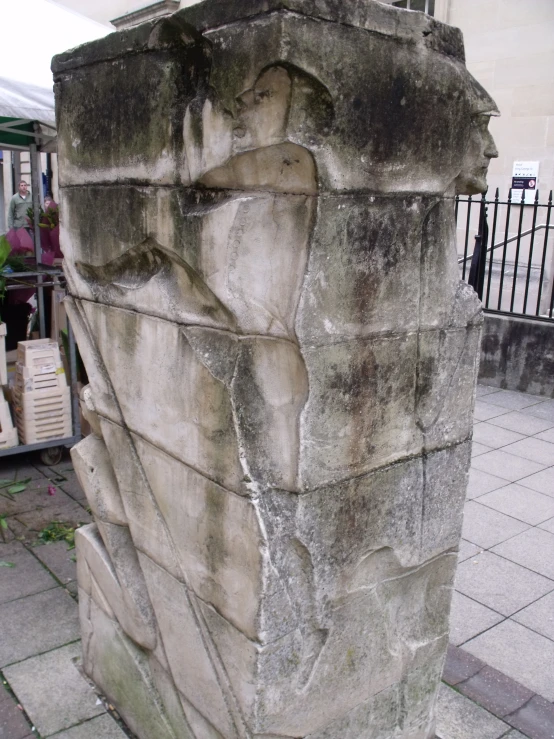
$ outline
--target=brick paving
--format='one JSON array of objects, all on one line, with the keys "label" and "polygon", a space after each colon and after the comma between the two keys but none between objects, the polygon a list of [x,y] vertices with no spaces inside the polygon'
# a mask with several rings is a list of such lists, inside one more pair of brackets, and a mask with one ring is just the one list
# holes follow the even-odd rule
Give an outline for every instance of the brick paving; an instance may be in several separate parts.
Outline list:
[{"label": "brick paving", "polygon": [[[554,739],[554,400],[480,386],[476,405],[472,464],[451,621],[451,639],[438,706],[437,739]],[[5,516],[8,528],[0,545],[0,562],[15,566],[0,566],[0,724],[0,739],[27,739],[34,737],[65,739],[123,739],[131,734],[111,714],[78,670],[80,653],[73,551],[62,541],[42,545],[37,534],[53,520],[75,525],[90,521],[86,502],[68,457],[52,469],[37,463],[31,458],[15,457],[0,460],[0,480],[28,481],[26,490],[10,497],[0,492],[0,516]]]}]

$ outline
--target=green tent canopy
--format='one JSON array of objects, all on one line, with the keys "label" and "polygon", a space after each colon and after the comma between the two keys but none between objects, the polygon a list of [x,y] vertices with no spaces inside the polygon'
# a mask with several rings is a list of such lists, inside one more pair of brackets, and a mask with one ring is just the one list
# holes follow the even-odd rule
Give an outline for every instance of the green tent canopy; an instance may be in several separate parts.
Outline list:
[{"label": "green tent canopy", "polygon": [[28,150],[31,144],[36,145],[38,150],[52,150],[55,134],[54,98],[52,89],[37,86],[0,76],[0,149]]}]

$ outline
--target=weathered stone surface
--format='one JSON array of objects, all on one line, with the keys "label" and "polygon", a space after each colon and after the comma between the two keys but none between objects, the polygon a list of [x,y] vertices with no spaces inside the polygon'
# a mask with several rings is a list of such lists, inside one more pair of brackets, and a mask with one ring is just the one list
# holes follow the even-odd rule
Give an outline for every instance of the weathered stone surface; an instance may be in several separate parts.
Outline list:
[{"label": "weathered stone surface", "polygon": [[[448,619],[468,465],[482,309],[472,290],[459,282],[454,227],[454,194],[484,190],[486,167],[496,151],[485,126],[497,107],[466,71],[460,33],[429,18],[368,0],[207,0],[188,9],[63,54],[54,61],[59,117],[65,266],[70,294],[67,307],[89,375],[85,404],[95,433],[73,450],[76,469],[97,523],[78,533],[80,606],[86,669],[142,739],[188,737],[199,739],[431,739],[434,735],[434,705],[448,638]],[[92,107],[112,113],[97,121]]]}]

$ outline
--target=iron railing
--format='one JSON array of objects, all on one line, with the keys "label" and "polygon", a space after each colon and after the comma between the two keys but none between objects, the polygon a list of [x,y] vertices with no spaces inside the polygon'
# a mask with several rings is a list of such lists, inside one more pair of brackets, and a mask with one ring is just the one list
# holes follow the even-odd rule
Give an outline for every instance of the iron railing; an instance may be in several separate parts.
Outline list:
[{"label": "iron railing", "polygon": [[[541,202],[538,190],[533,201],[525,200],[525,192],[512,198],[511,190],[506,200],[501,200],[497,189],[493,200],[488,199],[486,193],[477,198],[456,197],[456,218],[458,239],[459,261],[461,268],[461,277],[474,287],[483,303],[486,310],[554,322],[554,224],[552,220],[553,195],[551,190],[547,202]],[[492,223],[489,229],[489,217]]]}]

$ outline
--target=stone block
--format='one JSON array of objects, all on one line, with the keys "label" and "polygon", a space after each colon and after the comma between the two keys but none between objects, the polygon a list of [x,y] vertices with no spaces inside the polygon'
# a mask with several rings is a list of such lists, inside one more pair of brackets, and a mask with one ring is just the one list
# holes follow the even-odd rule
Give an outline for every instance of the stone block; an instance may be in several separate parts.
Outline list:
[{"label": "stone block", "polygon": [[[238,490],[242,477],[237,450],[232,408],[226,389],[196,357],[192,348],[178,325],[132,312],[84,302],[83,310],[91,326],[102,361],[110,378],[125,423],[131,431],[136,431],[147,440],[231,490]],[[112,401],[107,399],[95,382],[95,378],[91,378],[95,406],[99,414],[116,422],[120,421]]]},{"label": "stone block", "polygon": [[[87,182],[107,182],[115,180],[148,181],[165,184],[187,181],[187,164],[184,158],[182,133],[185,110],[207,73],[207,44],[193,29],[176,21],[161,19],[123,32],[123,36],[112,34],[80,49],[78,55],[64,54],[57,56],[52,66],[57,79],[55,88],[58,104],[68,111],[59,121],[60,184],[66,186]],[[105,100],[111,114],[106,116],[96,103],[99,98]],[[158,114],[161,109],[167,113],[163,118]]]},{"label": "stone block", "polygon": [[117,623],[108,617],[89,596],[85,595],[81,609],[81,619],[87,639],[83,643],[83,664],[86,672],[105,694],[109,695],[131,730],[144,736],[164,737],[176,737],[166,709],[155,685],[147,656],[124,633]]},{"label": "stone block", "polygon": [[417,339],[414,333],[406,335],[338,343],[304,350],[310,393],[301,417],[300,434],[300,472],[301,488],[307,490],[348,479],[421,452],[422,436],[413,413],[416,389]]}]

